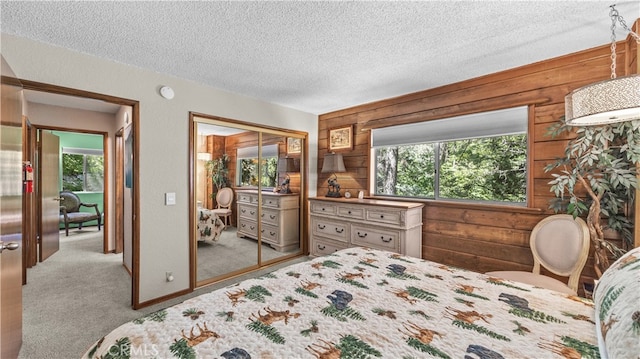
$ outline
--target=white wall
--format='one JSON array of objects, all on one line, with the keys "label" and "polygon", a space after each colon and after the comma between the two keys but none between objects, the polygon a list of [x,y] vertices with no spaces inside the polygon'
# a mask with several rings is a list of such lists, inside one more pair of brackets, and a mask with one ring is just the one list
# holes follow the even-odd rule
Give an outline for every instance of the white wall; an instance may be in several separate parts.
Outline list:
[{"label": "white wall", "polygon": [[[316,185],[317,141],[318,116],[204,86],[196,83],[79,53],[2,33],[1,52],[18,78],[73,88],[140,101],[139,177],[140,215],[138,219],[140,227],[140,302],[144,302],[189,288],[188,200],[188,115],[190,111],[301,131],[309,132],[309,194],[314,197]],[[163,84],[174,88],[175,98],[169,101],[159,96],[158,90]],[[176,206],[164,206],[164,192],[176,192]],[[174,272],[175,281],[168,283],[164,280],[166,271]]]}]

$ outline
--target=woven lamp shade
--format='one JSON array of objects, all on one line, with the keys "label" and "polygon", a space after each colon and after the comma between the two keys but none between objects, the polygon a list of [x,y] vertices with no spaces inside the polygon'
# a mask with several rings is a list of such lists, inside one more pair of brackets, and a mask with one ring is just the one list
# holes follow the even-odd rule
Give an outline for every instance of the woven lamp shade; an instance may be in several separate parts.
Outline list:
[{"label": "woven lamp shade", "polygon": [[565,98],[565,114],[567,124],[575,126],[599,125],[640,119],[640,75],[631,75],[603,81],[595,83],[579,88],[568,94]]}]

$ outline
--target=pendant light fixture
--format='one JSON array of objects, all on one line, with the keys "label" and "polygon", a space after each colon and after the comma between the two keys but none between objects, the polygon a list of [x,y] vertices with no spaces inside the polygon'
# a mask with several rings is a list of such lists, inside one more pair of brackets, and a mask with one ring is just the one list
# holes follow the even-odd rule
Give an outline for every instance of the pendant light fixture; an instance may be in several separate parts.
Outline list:
[{"label": "pendant light fixture", "polygon": [[640,119],[640,74],[621,77],[616,77],[616,40],[615,31],[617,22],[640,44],[640,36],[629,28],[622,17],[615,8],[615,5],[611,5],[610,15],[612,23],[611,28],[611,79],[587,85],[571,92],[565,98],[565,119],[567,124],[574,126],[600,125]]}]

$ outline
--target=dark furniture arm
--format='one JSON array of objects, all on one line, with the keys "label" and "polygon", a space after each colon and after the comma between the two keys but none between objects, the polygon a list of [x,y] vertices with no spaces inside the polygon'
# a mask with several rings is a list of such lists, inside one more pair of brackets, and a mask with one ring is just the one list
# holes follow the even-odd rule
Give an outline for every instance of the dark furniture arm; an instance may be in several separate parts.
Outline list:
[{"label": "dark furniture arm", "polygon": [[80,206],[90,207],[94,207],[96,212],[96,215],[100,216],[100,213],[98,208],[98,204],[94,203],[80,203]]},{"label": "dark furniture arm", "polygon": [[91,207],[95,208],[97,218],[98,230],[100,230],[101,226],[101,219],[102,217],[100,212],[98,208],[98,204],[94,203],[80,203],[80,206]]}]

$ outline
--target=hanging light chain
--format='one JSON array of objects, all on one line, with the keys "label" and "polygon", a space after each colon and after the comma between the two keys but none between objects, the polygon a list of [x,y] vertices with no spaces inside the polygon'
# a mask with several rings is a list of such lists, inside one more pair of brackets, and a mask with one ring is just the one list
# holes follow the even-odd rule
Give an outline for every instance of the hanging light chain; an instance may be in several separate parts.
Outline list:
[{"label": "hanging light chain", "polygon": [[619,15],[617,10],[615,9],[615,5],[611,5],[610,15],[611,19],[611,59],[611,79],[616,79],[616,60],[617,56],[616,51],[616,36],[615,31],[616,27],[616,23],[618,20]]},{"label": "hanging light chain", "polygon": [[[638,42],[640,42],[640,35],[632,31],[627,25],[623,17],[618,14],[617,9],[616,11],[614,7],[612,10],[615,11],[615,15],[622,28],[629,32],[630,35]],[[614,6],[616,5],[612,5],[612,7]]]},{"label": "hanging light chain", "polygon": [[617,59],[616,50],[616,36],[615,31],[616,27],[616,23],[619,22],[623,29],[629,32],[630,35],[640,44],[640,35],[639,35],[631,30],[622,16],[620,16],[614,4],[610,6],[610,15],[612,23],[611,26],[611,58],[612,62],[611,67],[611,79],[616,79],[616,57]]}]

